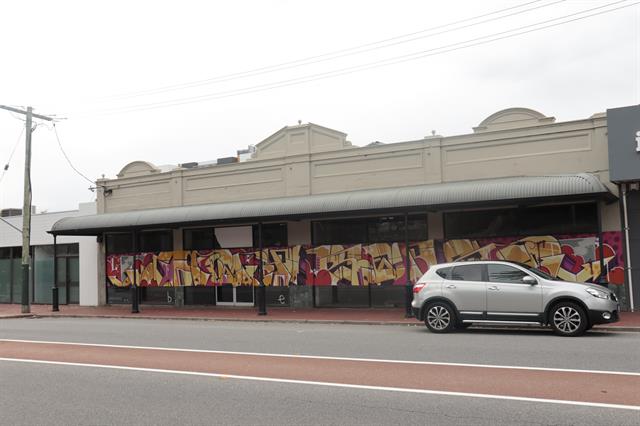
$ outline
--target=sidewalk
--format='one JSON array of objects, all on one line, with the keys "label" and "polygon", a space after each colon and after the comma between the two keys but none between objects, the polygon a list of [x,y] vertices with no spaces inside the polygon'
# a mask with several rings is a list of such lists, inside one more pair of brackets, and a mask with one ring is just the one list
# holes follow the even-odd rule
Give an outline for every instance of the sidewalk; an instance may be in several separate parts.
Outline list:
[{"label": "sidewalk", "polygon": [[[248,321],[302,322],[319,323],[386,325],[420,325],[418,321],[413,318],[404,318],[404,309],[367,309],[333,308],[299,309],[272,307],[267,308],[267,316],[258,316],[256,308],[217,307],[187,307],[180,309],[172,307],[141,305],[139,314],[132,314],[130,305],[115,305],[95,307],[72,305],[60,305],[60,312],[51,312],[51,305],[31,305],[31,314],[21,314],[21,306],[16,304],[0,304],[0,319],[27,317],[85,317],[118,318],[172,319],[193,320]],[[618,331],[633,331],[640,332],[640,312],[622,312],[620,322],[612,324],[594,326],[594,329]]]}]

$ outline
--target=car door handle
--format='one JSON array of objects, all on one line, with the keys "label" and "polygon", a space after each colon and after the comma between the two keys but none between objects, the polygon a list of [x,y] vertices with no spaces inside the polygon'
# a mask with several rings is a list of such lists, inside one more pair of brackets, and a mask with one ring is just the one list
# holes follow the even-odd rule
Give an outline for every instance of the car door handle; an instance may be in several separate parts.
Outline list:
[{"label": "car door handle", "polygon": [[499,291],[499,288],[496,286],[491,286],[487,287],[488,290]]},{"label": "car door handle", "polygon": [[446,288],[450,289],[454,289],[457,287],[453,284],[448,284],[450,285],[446,285]]}]

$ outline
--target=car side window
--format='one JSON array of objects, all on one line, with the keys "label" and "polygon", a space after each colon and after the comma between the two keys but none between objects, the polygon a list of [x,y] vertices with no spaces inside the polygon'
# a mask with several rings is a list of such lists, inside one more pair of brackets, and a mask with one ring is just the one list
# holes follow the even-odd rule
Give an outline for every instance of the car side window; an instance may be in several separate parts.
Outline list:
[{"label": "car side window", "polygon": [[482,267],[481,263],[476,265],[465,265],[457,266],[453,267],[451,274],[451,280],[464,281],[482,281]]},{"label": "car side window", "polygon": [[448,268],[442,268],[437,270],[436,273],[437,274],[441,277],[445,279],[451,279],[451,272],[452,268],[450,267],[446,267]]},{"label": "car side window", "polygon": [[488,264],[488,274],[490,282],[501,283],[512,283],[523,284],[522,278],[528,275],[527,273],[517,268],[508,265],[496,264]]}]

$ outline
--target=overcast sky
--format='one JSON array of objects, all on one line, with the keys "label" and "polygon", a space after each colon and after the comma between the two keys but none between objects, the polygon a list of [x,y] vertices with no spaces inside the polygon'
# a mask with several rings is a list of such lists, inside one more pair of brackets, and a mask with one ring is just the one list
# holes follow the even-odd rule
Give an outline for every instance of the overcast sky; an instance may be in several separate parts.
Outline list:
[{"label": "overcast sky", "polygon": [[[420,139],[434,130],[444,136],[467,133],[490,114],[508,107],[529,107],[562,121],[589,117],[608,108],[640,103],[640,4],[501,40],[487,41],[636,3],[638,0],[406,1],[330,1],[113,1],[30,1],[3,1],[0,6],[0,25],[3,35],[0,53],[0,105],[33,106],[36,113],[67,117],[56,125],[62,145],[74,165],[89,178],[114,177],[125,164],[140,159],[159,165],[208,160],[235,155],[235,151],[257,143],[284,126],[311,122],[345,132],[353,145]],[[50,124],[42,123],[33,134],[33,204],[41,211],[69,210],[95,198],[88,182],[74,172],[64,159]],[[0,208],[22,207],[24,154],[24,134],[0,184]],[[0,164],[6,164],[24,125],[19,116],[0,110]],[[610,4],[590,12],[576,13]]]}]

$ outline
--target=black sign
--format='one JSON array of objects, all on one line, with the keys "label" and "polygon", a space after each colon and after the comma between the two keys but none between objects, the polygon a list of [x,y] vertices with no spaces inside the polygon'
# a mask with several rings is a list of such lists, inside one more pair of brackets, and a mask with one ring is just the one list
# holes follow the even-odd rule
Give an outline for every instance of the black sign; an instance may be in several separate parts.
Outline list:
[{"label": "black sign", "polygon": [[635,106],[607,109],[608,144],[610,179],[612,182],[624,182],[640,180],[640,105]]}]

